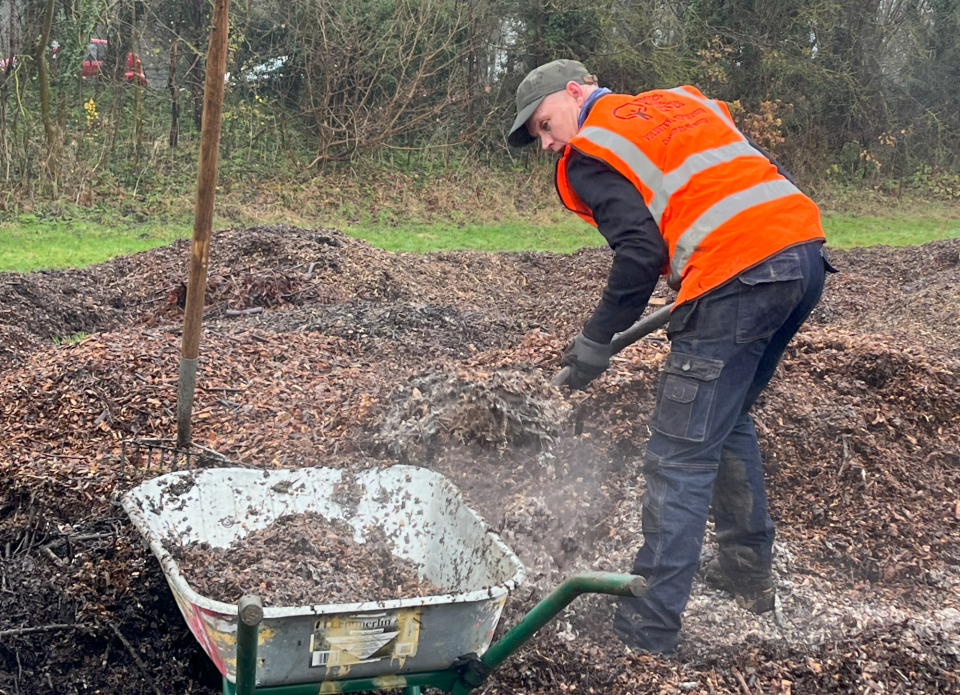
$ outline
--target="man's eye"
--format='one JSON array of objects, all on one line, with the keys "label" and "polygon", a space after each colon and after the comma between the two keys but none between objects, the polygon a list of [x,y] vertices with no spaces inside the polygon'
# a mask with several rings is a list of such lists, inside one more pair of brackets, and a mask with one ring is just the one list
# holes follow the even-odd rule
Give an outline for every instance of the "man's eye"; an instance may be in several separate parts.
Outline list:
[{"label": "man's eye", "polygon": [[549,122],[545,121],[543,121],[540,125],[540,130],[543,131],[549,132],[550,130],[550,126]]}]

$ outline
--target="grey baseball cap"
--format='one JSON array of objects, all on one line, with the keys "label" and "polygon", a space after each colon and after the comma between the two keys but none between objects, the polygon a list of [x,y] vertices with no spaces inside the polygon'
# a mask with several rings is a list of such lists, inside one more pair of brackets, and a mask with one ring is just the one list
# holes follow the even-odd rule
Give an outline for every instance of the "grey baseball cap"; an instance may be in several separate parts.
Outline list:
[{"label": "grey baseball cap", "polygon": [[535,140],[525,126],[528,120],[546,96],[565,89],[568,82],[573,81],[583,84],[592,84],[596,81],[581,63],[575,60],[559,59],[543,65],[530,72],[519,85],[516,96],[517,116],[508,135],[508,144],[517,147],[527,145]]}]

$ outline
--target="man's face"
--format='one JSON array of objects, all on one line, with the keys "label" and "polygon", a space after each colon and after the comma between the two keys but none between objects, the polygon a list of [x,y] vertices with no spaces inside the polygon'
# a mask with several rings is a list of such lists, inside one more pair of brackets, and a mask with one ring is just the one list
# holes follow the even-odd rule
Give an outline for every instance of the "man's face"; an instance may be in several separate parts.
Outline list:
[{"label": "man's face", "polygon": [[527,122],[527,128],[532,136],[540,138],[542,148],[562,153],[566,145],[578,131],[578,115],[587,95],[583,85],[571,80],[567,85],[565,90],[547,95]]}]

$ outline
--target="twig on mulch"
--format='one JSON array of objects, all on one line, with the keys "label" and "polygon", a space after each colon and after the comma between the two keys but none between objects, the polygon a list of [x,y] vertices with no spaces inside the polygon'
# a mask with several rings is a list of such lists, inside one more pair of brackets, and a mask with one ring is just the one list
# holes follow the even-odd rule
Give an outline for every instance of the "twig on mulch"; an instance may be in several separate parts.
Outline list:
[{"label": "twig on mulch", "polygon": [[66,561],[59,557],[47,546],[41,546],[41,551],[46,555],[52,560],[56,566],[62,566],[66,564]]},{"label": "twig on mulch", "polygon": [[91,631],[91,627],[77,624],[50,624],[50,625],[27,627],[4,630],[0,631],[0,638],[36,633],[47,632],[69,629],[76,629],[86,631]]},{"label": "twig on mulch", "polygon": [[44,546],[45,549],[51,549],[59,547],[67,543],[75,543],[93,540],[101,540],[116,537],[117,533],[114,531],[109,532],[84,534],[64,535],[51,541]]},{"label": "twig on mulch", "polygon": [[247,308],[248,309],[235,310],[229,309],[225,310],[224,315],[228,317],[236,317],[253,315],[263,313],[263,307],[259,306]]},{"label": "twig on mulch", "polygon": [[739,683],[743,690],[745,695],[754,695],[740,671],[736,667],[732,667],[731,671]]},{"label": "twig on mulch", "polygon": [[156,695],[162,695],[155,682],[146,665],[130,643],[120,631],[118,626],[114,623],[110,621],[109,625],[114,633],[130,654],[141,671],[145,679],[155,694]]}]

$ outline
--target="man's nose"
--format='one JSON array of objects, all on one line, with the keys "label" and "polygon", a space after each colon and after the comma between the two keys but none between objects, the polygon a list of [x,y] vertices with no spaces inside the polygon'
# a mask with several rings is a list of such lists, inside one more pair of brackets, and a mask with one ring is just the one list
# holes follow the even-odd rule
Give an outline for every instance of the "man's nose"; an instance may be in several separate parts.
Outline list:
[{"label": "man's nose", "polygon": [[549,136],[545,135],[541,135],[541,146],[543,150],[547,150],[551,149],[552,140]]}]

